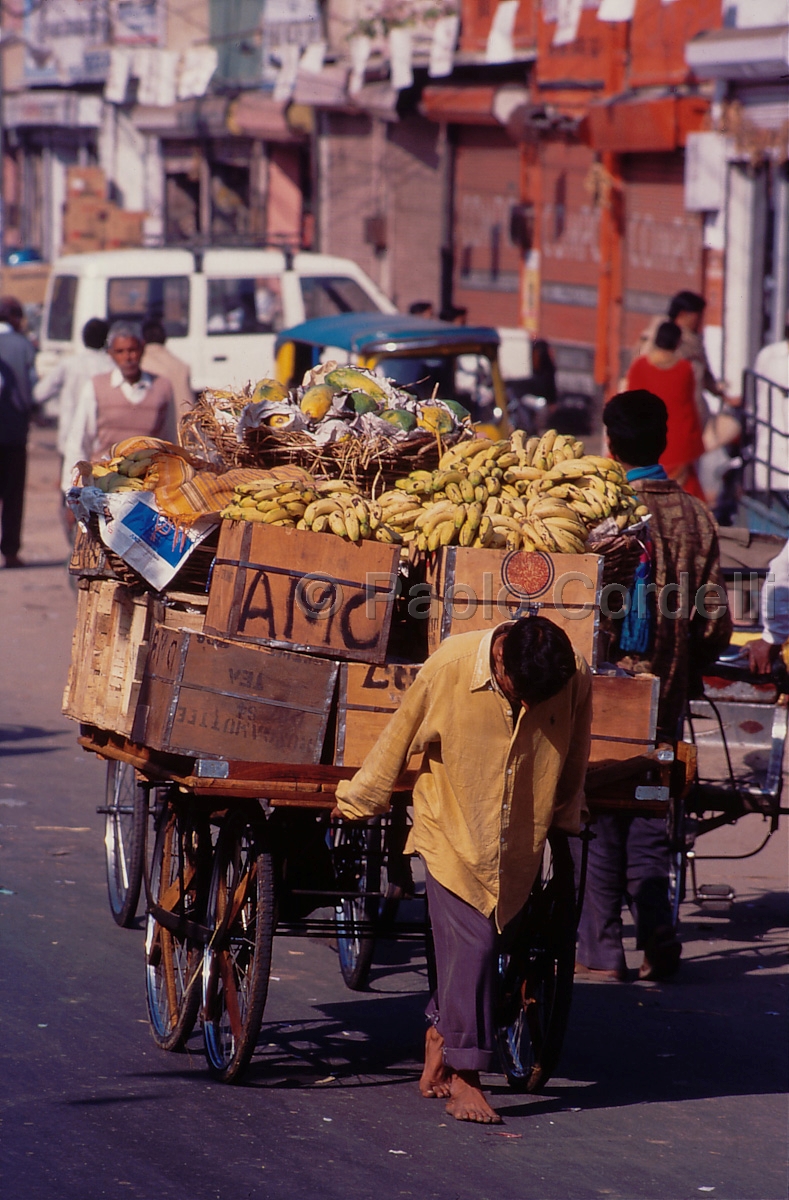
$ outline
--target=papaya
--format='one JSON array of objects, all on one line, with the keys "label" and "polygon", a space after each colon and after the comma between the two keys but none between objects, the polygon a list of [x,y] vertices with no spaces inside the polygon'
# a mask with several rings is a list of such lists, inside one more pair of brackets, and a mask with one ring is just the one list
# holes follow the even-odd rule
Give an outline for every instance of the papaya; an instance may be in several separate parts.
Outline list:
[{"label": "papaya", "polygon": [[421,405],[419,412],[419,416],[417,420],[417,426],[438,434],[447,434],[453,431],[454,425],[452,418],[444,409],[435,406]]},{"label": "papaya", "polygon": [[266,424],[271,428],[278,428],[289,424],[292,419],[290,415],[283,413],[274,413],[267,419]]},{"label": "papaya", "polygon": [[338,390],[353,392],[361,391],[379,402],[383,402],[386,398],[386,393],[376,380],[363,371],[352,367],[337,367],[326,375],[325,382]]},{"label": "papaya", "polygon": [[452,400],[445,400],[443,402],[451,411],[458,421],[463,421],[471,418],[471,413],[463,405],[456,401]]},{"label": "papaya", "polygon": [[303,413],[315,420],[321,420],[330,409],[336,389],[323,383],[307,389],[301,399],[300,406]]},{"label": "papaya", "polygon": [[273,379],[264,378],[256,384],[251,400],[252,403],[257,403],[262,401],[283,402],[288,400],[288,390],[284,385]]},{"label": "papaya", "polygon": [[350,394],[349,399],[353,406],[355,412],[359,415],[372,412],[377,412],[379,408],[379,404],[374,398],[364,391],[355,391]]},{"label": "papaya", "polygon": [[384,411],[380,414],[382,419],[407,433],[414,429],[416,425],[416,418],[414,414],[407,410],[403,409],[392,409]]}]

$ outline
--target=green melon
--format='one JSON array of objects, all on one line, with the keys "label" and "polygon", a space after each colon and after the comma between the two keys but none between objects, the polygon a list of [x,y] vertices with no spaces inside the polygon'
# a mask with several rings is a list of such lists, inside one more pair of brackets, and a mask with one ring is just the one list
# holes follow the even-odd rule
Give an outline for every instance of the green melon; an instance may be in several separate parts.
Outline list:
[{"label": "green melon", "polygon": [[268,401],[280,403],[288,400],[288,390],[284,385],[273,379],[262,379],[256,384],[252,399],[253,403],[264,401]]},{"label": "green melon", "polygon": [[386,392],[374,379],[362,371],[352,367],[337,367],[326,376],[325,382],[338,389],[353,392],[360,391],[382,403],[386,398]]},{"label": "green melon", "polygon": [[391,409],[380,414],[383,420],[408,433],[416,427],[416,418],[414,414],[406,410],[398,409]]}]

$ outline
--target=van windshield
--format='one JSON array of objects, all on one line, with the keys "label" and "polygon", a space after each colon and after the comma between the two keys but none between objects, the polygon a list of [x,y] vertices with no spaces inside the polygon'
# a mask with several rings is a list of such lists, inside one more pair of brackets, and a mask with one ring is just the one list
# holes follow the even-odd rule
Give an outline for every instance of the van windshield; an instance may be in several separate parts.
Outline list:
[{"label": "van windshield", "polygon": [[107,319],[111,322],[118,320],[131,320],[141,323],[150,318],[161,321],[168,337],[187,337],[189,328],[189,276],[175,277],[153,276],[130,278],[126,277],[109,279],[107,285]]},{"label": "van windshield", "polygon": [[306,320],[350,312],[375,312],[380,311],[377,303],[354,279],[347,277],[324,275],[326,276],[302,276],[300,280],[301,284]]},{"label": "van windshield", "polygon": [[268,333],[279,332],[283,327],[280,277],[208,279],[208,312],[207,331],[209,335],[229,334]]},{"label": "van windshield", "polygon": [[73,334],[74,315],[77,286],[77,276],[59,275],[54,279],[47,322],[46,335],[49,339],[63,341],[71,341]]}]

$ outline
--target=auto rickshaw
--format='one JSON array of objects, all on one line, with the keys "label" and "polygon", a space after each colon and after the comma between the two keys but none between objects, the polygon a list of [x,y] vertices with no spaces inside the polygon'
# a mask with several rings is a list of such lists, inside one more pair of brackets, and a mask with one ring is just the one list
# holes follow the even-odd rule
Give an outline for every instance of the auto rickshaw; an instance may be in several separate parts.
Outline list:
[{"label": "auto rickshaw", "polygon": [[309,320],[279,333],[275,346],[277,380],[288,387],[300,385],[306,372],[324,362],[331,361],[370,368],[421,399],[430,399],[434,394],[444,400],[456,400],[469,410],[479,431],[495,439],[509,434],[505,391],[498,364],[499,337],[494,327],[462,326],[408,315],[377,313],[350,313]]}]

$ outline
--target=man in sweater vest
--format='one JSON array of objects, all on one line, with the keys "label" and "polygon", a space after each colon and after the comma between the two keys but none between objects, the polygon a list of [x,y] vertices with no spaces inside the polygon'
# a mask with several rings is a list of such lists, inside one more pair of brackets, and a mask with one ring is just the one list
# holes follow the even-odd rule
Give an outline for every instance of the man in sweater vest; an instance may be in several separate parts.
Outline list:
[{"label": "man in sweater vest", "polygon": [[107,339],[107,349],[115,365],[111,372],[95,376],[83,386],[64,448],[62,483],[64,491],[71,487],[73,466],[80,460],[96,461],[109,453],[112,446],[122,439],[133,436],[150,436],[173,442],[177,441],[177,424],[173,389],[169,380],[143,371],[140,365],[144,344],[140,327],[135,323],[119,320],[111,326]]}]

